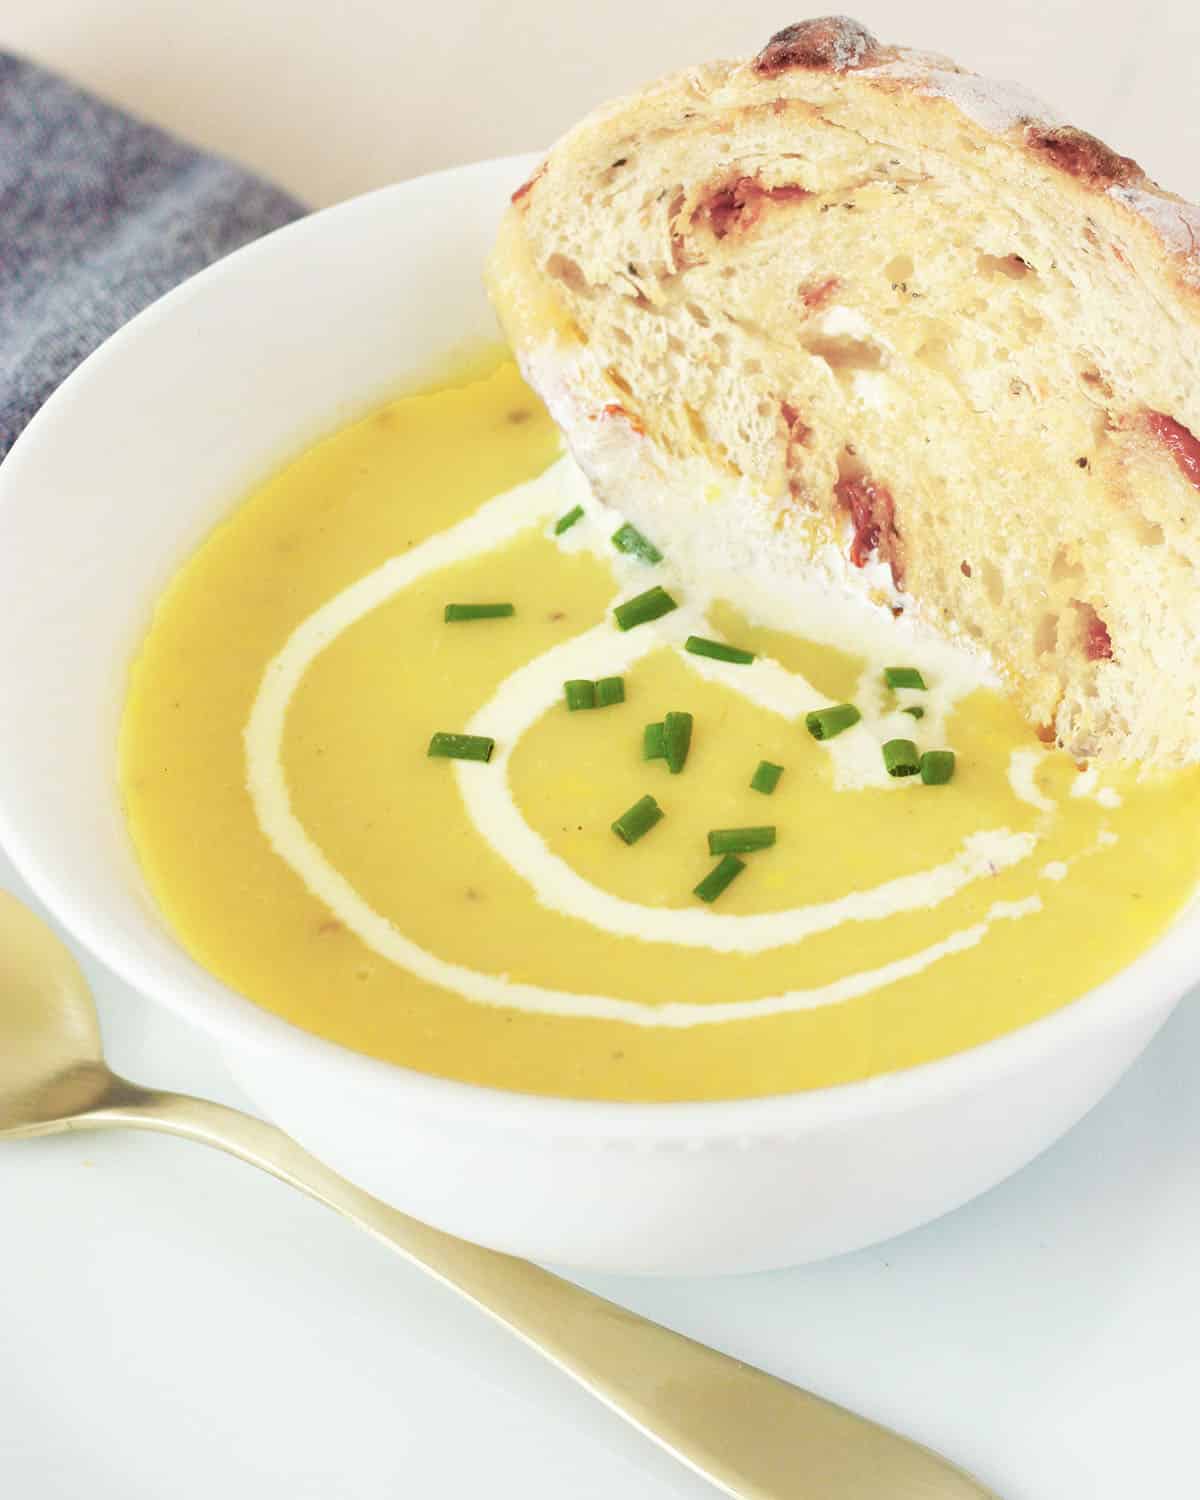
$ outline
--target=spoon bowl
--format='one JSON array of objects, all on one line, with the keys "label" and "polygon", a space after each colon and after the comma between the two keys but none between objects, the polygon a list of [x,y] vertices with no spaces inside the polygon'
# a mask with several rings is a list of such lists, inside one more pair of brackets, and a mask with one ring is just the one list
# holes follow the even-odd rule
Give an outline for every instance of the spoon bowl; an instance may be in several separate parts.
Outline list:
[{"label": "spoon bowl", "polygon": [[114,1079],[104,1063],[97,1015],[88,984],[71,954],[46,925],[13,896],[0,891],[0,1135],[36,1135],[63,1127],[65,1121],[98,1104],[108,1092]]}]

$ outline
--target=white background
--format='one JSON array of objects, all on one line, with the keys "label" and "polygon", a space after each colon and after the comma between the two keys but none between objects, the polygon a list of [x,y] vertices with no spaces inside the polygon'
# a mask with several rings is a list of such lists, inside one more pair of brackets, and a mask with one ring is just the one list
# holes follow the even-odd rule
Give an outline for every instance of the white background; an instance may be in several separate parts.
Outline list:
[{"label": "white background", "polygon": [[[399,1494],[433,1500],[482,1495],[539,1500],[700,1500],[712,1493],[466,1308],[331,1215],[241,1165],[178,1142],[126,1135],[0,1146],[0,1493],[18,1500],[209,1500],[366,1500]],[[1193,1440],[1200,1372],[1200,1003],[1191,998],[1122,1086],[1062,1144],[1014,1180],[949,1218],[878,1249],[809,1269],[723,1282],[588,1282],[638,1309],[847,1403],[949,1452],[1011,1500],[1180,1500],[1198,1493]],[[799,14],[761,0],[632,0],[414,4],[398,0],[0,0],[0,45],[27,51],[141,114],[256,167],[316,206],[430,168],[542,145],[592,103],[687,61],[751,51]],[[1200,5],[1185,3],[923,0],[899,6],[863,0],[855,11],[884,38],[949,52],[971,66],[1027,83],[1173,187],[1200,198]],[[135,1077],[240,1102],[212,1047],[91,966],[115,1063]],[[0,885],[20,886],[0,860]]]}]

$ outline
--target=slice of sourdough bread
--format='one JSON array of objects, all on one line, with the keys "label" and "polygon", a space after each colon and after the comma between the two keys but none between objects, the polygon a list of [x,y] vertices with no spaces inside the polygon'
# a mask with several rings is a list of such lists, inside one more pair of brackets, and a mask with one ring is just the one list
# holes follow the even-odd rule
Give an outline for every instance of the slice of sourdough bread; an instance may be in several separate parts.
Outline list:
[{"label": "slice of sourdough bread", "polygon": [[513,198],[487,271],[492,298],[528,379],[544,398],[598,494],[644,526],[705,506],[731,566],[767,564],[804,586],[816,565],[855,579],[883,602],[988,653],[1041,733],[1082,758],[1181,764],[1200,757],[1200,441],[1200,212],[1149,182],[1134,162],[1054,118],[1020,90],[991,84],[939,57],[881,45],[858,23],[838,16],[787,27],[750,61],[696,66],[594,112],[565,136]]}]

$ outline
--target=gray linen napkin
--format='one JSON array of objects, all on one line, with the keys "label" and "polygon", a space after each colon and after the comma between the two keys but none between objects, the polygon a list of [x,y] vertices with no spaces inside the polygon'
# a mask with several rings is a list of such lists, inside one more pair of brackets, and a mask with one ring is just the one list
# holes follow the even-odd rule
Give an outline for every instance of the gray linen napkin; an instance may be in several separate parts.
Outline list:
[{"label": "gray linen napkin", "polygon": [[25,424],[62,379],[107,336],[162,293],[222,255],[305,212],[300,203],[230,163],[196,151],[163,132],[135,120],[28,61],[0,52],[0,460]]}]

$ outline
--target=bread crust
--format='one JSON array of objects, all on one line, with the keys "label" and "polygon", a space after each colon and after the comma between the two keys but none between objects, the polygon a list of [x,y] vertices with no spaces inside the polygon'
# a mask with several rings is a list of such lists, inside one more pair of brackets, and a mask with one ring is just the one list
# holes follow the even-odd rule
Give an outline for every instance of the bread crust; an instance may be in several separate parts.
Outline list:
[{"label": "bread crust", "polygon": [[775,76],[793,67],[842,71],[865,65],[879,56],[880,46],[875,37],[860,23],[847,16],[840,15],[806,20],[789,26],[774,34],[753,61],[753,70],[762,75]]},{"label": "bread crust", "polygon": [[[1021,87],[990,79],[942,55],[881,43],[860,21],[838,14],[796,22],[776,33],[749,63],[717,63],[690,68],[652,85],[641,98],[618,100],[589,116],[556,147],[556,152],[568,150],[576,133],[611,123],[615,140],[634,132],[643,107],[647,123],[659,121],[675,104],[683,108],[699,83],[710,89],[717,82],[734,91],[746,107],[754,107],[764,96],[763,83],[784,83],[789,72],[854,75],[880,89],[909,94],[915,99],[946,99],[983,131],[1022,146],[1033,160],[1045,161],[1128,216],[1139,233],[1152,235],[1156,250],[1171,260],[1182,284],[1192,291],[1200,289],[1200,207],[1157,184],[1132,157],[1124,156],[1090,133],[1061,121],[1051,107]],[[514,202],[526,198],[546,169],[544,164],[514,194]]]}]

